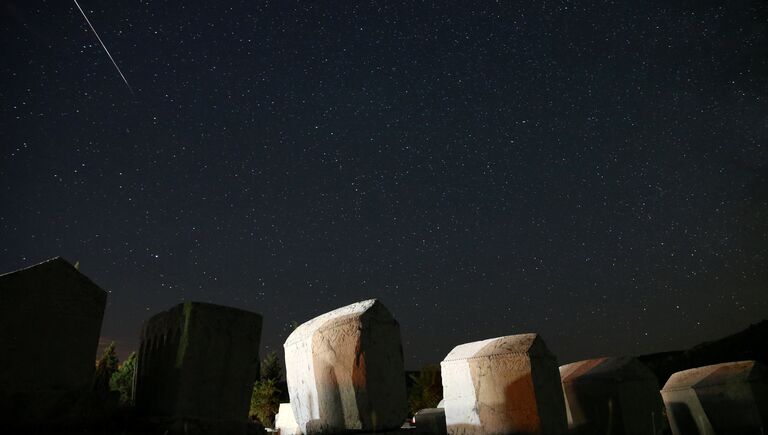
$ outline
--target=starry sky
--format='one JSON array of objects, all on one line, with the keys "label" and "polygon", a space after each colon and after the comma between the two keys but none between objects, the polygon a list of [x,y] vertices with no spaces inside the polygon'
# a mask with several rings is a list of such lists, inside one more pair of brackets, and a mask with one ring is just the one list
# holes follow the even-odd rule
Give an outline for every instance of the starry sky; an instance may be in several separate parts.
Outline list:
[{"label": "starry sky", "polygon": [[11,271],[58,255],[80,264],[80,270],[110,293],[101,336],[115,341],[122,356],[137,347],[139,325],[153,314],[186,300],[204,301],[256,311],[263,314],[262,353],[280,349],[293,324],[355,301],[378,296],[401,324],[406,368],[440,361],[455,344],[523,332],[540,332],[561,363],[604,355],[637,354],[678,349],[731,333],[768,316],[768,4],[765,0],[383,2],[79,0],[131,87],[127,86],[72,1],[2,1],[0,37],[0,271]]}]

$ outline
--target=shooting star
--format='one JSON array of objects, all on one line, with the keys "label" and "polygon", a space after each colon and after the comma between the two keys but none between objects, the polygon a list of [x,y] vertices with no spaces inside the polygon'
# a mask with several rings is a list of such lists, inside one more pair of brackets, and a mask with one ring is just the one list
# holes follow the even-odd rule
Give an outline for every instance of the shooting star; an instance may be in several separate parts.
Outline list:
[{"label": "shooting star", "polygon": [[133,95],[133,90],[112,56],[98,34],[83,10],[77,1],[78,0],[74,0],[74,2],[78,8],[101,45],[126,85]]}]

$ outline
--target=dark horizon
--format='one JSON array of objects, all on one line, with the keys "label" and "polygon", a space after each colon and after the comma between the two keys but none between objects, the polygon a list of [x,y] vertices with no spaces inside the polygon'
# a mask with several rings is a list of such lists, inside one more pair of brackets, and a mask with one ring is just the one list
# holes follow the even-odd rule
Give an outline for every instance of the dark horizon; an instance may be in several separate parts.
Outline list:
[{"label": "dark horizon", "polygon": [[263,314],[262,354],[281,350],[292,325],[352,302],[378,297],[400,323],[407,369],[438,362],[457,344],[527,331],[540,333],[561,363],[605,355],[634,355],[682,349],[738,331],[768,317],[768,52],[768,1],[758,0],[578,4],[574,2],[357,4],[230,2],[162,2],[80,0],[80,6],[103,41],[103,48],[73,2],[3,2],[0,129],[3,133],[0,170],[0,274],[59,256],[80,264],[80,270],[109,293],[101,338],[115,341],[122,356],[138,346],[138,329],[150,316],[184,301],[212,302]]}]

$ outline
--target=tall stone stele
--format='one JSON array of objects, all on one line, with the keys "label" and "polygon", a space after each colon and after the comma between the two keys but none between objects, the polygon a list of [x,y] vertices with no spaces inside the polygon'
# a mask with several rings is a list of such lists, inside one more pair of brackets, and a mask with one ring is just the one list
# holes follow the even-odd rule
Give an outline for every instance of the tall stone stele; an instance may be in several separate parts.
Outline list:
[{"label": "tall stone stele", "polygon": [[58,418],[70,411],[67,408],[87,395],[92,385],[96,353],[107,295],[103,290],[64,259],[57,257],[25,269],[0,275],[0,424],[30,424],[52,422],[53,414]]},{"label": "tall stone stele", "polygon": [[300,430],[303,434],[340,433],[351,431],[377,431],[400,428],[407,414],[404,367],[399,325],[383,304],[374,299],[346,306],[317,317],[301,325],[289,336],[284,345],[286,366],[286,375],[292,409]]},{"label": "tall stone stele", "polygon": [[605,357],[571,363],[560,367],[560,373],[563,386],[569,429],[575,434],[592,434],[639,435],[655,434],[666,428],[666,420],[656,377],[647,367],[633,357]]},{"label": "tall stone stele", "polygon": [[555,357],[550,353],[542,339],[536,334],[522,334],[496,338],[459,345],[452,350],[441,363],[445,414],[448,433],[456,435],[473,434],[528,434],[559,435],[566,432],[567,426],[558,366]]},{"label": "tall stone stele", "polygon": [[229,433],[241,433],[246,430],[251,394],[259,371],[259,351],[262,317],[255,313],[233,308],[198,302],[186,302],[151,317],[142,327],[135,382],[135,405],[140,415],[171,426],[170,432]]},{"label": "tall stone stele", "polygon": [[717,434],[764,435],[768,429],[768,367],[754,361],[740,361],[712,365],[676,372],[669,378],[661,392],[673,434],[678,435],[713,435]]}]

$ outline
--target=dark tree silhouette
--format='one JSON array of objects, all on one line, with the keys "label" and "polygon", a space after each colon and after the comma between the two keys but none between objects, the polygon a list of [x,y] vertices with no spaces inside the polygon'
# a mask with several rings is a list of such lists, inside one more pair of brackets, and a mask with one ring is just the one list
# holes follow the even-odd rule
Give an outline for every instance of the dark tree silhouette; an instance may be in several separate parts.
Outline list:
[{"label": "dark tree silhouette", "polygon": [[279,360],[276,352],[271,352],[261,361],[260,379],[255,383],[251,399],[250,416],[256,419],[265,427],[273,427],[275,416],[279,408],[281,391],[278,386],[282,372]]},{"label": "dark tree silhouette", "polygon": [[117,370],[119,361],[116,355],[114,342],[112,342],[104,351],[101,357],[97,362],[96,367],[93,384],[93,391],[98,395],[105,398],[109,395],[110,389],[110,380],[112,376]]},{"label": "dark tree silhouette", "polygon": [[129,356],[118,368],[113,374],[110,380],[110,389],[120,393],[120,403],[123,405],[128,405],[132,404],[133,397],[133,381],[136,359],[136,352],[132,352]]}]

